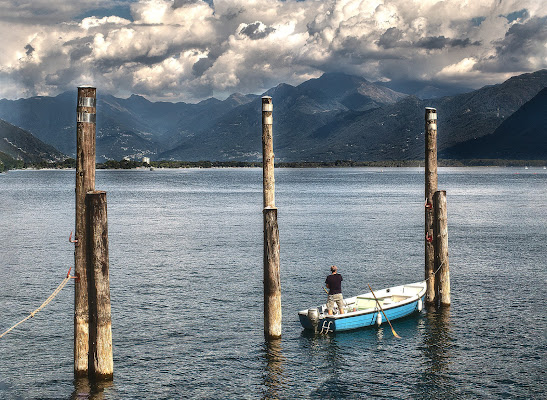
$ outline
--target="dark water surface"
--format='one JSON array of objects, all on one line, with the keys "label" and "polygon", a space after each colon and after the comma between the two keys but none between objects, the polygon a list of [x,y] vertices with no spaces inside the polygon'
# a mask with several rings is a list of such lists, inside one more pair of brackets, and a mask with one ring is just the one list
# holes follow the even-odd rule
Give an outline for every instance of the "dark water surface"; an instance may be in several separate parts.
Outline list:
[{"label": "dark water surface", "polygon": [[[440,169],[439,188],[447,190],[452,307],[439,313],[433,310],[393,323],[402,340],[394,339],[388,326],[328,336],[315,336],[302,332],[296,311],[325,302],[322,286],[330,264],[337,264],[344,279],[344,293],[348,296],[365,292],[368,284],[377,289],[423,279],[423,169],[276,169],[276,191],[281,245],[283,340],[265,344],[262,317],[262,174],[260,169],[199,169],[140,171],[97,171],[97,189],[107,190],[110,244],[110,266],[115,379],[112,384],[100,386],[72,380],[73,284],[69,284],[48,307],[0,340],[0,399],[306,399],[476,399],[536,399],[545,398],[546,379],[547,317],[545,299],[547,284],[547,170],[540,169],[480,168]],[[11,171],[0,176],[0,333],[28,315],[52,293],[73,263],[73,246],[67,241],[74,224],[74,171]]]}]

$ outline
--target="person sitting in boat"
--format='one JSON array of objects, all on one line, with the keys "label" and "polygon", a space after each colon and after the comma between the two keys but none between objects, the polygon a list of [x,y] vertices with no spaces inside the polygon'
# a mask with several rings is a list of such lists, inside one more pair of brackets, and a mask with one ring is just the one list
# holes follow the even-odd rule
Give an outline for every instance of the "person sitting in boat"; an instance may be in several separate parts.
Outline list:
[{"label": "person sitting in boat", "polygon": [[337,273],[337,267],[334,265],[330,266],[331,274],[326,278],[325,283],[327,288],[329,289],[327,305],[328,315],[333,315],[333,311],[334,303],[336,302],[340,314],[344,314],[344,304],[342,292],[341,287],[341,283],[343,279],[341,275]]}]

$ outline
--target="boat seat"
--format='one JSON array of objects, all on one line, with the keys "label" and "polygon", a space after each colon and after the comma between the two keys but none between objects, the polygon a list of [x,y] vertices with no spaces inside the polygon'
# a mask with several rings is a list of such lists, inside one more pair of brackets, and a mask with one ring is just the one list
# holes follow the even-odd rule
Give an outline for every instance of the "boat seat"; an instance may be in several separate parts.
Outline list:
[{"label": "boat seat", "polygon": [[[376,302],[374,298],[372,298],[361,296],[363,297],[359,296],[356,299],[356,305],[358,310],[360,310],[372,308],[376,307]],[[380,303],[381,305],[382,303],[382,299],[379,299]]]}]

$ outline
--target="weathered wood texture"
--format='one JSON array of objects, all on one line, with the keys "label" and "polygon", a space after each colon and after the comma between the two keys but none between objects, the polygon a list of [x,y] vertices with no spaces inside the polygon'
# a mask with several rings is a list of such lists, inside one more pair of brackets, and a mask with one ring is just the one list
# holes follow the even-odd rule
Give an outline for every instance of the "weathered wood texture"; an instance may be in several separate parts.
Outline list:
[{"label": "weathered wood texture", "polygon": [[264,333],[266,338],[271,339],[281,338],[281,326],[282,320],[281,303],[280,263],[279,240],[279,236],[277,220],[277,208],[267,208],[263,210],[264,216]]},{"label": "weathered wood texture", "polygon": [[436,109],[432,108],[426,108],[425,111],[425,279],[427,280],[426,303],[431,305],[435,300],[434,275],[434,250],[433,231],[434,227],[433,204],[433,195],[437,189],[438,176],[437,171],[437,116]]},{"label": "weathered wood texture", "polygon": [[263,197],[264,207],[275,207],[275,190],[274,167],[273,136],[273,118],[272,114],[273,109],[272,98],[268,96],[262,97],[262,134],[263,156]]},{"label": "weathered wood texture", "polygon": [[434,197],[435,241],[435,271],[438,271],[435,277],[435,290],[436,294],[435,303],[441,306],[450,306],[450,280],[449,269],[448,246],[447,210],[446,191],[436,191]]},{"label": "weathered wood texture", "polygon": [[87,259],[89,304],[90,319],[89,328],[90,334],[89,357],[89,376],[96,380],[113,380],[113,364],[110,293],[107,214],[106,192],[102,191],[87,192],[86,204],[88,235],[88,255]]},{"label": "weathered wood texture", "polygon": [[273,106],[271,97],[266,96],[262,98],[262,135],[263,157],[263,192],[264,208],[263,212],[264,222],[264,334],[267,339],[276,339],[281,337],[281,295],[280,272],[279,237],[277,218],[277,210],[275,206],[275,192],[274,163],[272,119]]},{"label": "weathered wood texture", "polygon": [[86,266],[86,223],[85,200],[86,193],[95,189],[95,137],[96,89],[91,87],[79,87],[77,105],[77,136],[76,141],[77,149],[75,195],[75,237],[77,241],[74,254],[75,262],[75,274],[77,278],[75,282],[74,317],[74,371],[75,377],[86,377],[88,373],[89,317]]}]

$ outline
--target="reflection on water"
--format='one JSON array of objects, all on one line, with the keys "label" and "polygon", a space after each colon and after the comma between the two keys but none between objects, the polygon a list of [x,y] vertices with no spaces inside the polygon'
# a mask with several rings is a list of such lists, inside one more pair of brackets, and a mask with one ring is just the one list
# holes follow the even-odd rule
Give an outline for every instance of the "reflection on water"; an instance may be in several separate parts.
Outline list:
[{"label": "reflection on water", "polygon": [[74,390],[71,397],[71,400],[101,400],[105,399],[104,394],[105,389],[109,389],[113,387],[113,381],[99,382],[91,381],[86,378],[79,378],[74,380]]},{"label": "reflection on water", "polygon": [[452,327],[451,328],[450,307],[443,307],[438,309],[433,306],[428,306],[426,315],[426,319],[422,321],[423,343],[421,348],[424,359],[424,369],[421,378],[418,382],[417,387],[420,398],[450,398],[457,395],[457,391],[450,376],[453,354],[452,356],[453,339],[451,335]]},{"label": "reflection on water", "polygon": [[332,399],[351,398],[355,396],[354,390],[355,386],[354,382],[348,379],[348,369],[347,346],[355,346],[356,340],[360,343],[367,342],[366,338],[363,342],[356,338],[361,332],[353,332],[353,334],[346,334],[342,333],[316,334],[312,332],[304,331],[301,336],[305,341],[307,350],[307,363],[308,373],[307,380],[302,382],[302,386],[307,388],[306,396],[310,398]]},{"label": "reflection on water", "polygon": [[273,339],[265,342],[264,351],[264,357],[266,361],[266,365],[264,379],[265,390],[262,397],[265,400],[282,398],[281,394],[280,394],[284,386],[284,372],[283,365],[285,361],[282,352],[281,339]]}]

